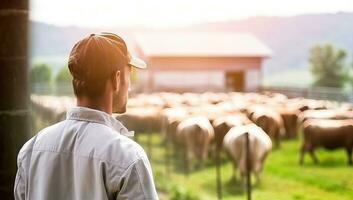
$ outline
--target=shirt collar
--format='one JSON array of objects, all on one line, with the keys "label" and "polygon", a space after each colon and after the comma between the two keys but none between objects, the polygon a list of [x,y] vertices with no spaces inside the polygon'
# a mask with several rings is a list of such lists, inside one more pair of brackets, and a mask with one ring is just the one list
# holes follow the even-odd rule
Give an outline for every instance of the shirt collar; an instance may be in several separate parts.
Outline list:
[{"label": "shirt collar", "polygon": [[134,135],[134,131],[128,131],[128,129],[120,122],[116,119],[110,115],[104,112],[98,110],[92,109],[85,107],[74,107],[69,112],[68,110],[66,119],[72,120],[76,120],[92,122],[103,124],[107,126],[112,128],[121,134],[130,137]]}]

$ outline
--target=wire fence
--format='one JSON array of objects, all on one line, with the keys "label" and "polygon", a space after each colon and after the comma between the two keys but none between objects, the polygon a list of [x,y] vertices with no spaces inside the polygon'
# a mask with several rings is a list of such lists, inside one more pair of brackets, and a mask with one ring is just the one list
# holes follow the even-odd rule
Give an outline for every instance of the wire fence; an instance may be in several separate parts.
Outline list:
[{"label": "wire fence", "polygon": [[31,84],[30,86],[30,90],[31,94],[41,95],[60,96],[74,96],[73,88],[71,83],[67,83],[51,84],[35,83],[37,84]]},{"label": "wire fence", "polygon": [[[319,87],[300,88],[298,87],[287,87],[267,86],[263,86],[259,88],[259,92],[272,92],[281,93],[291,98],[302,97],[311,99],[326,100],[330,100],[340,102],[348,102],[353,103],[353,91],[345,91],[339,88]],[[30,88],[31,88],[31,94],[43,95],[64,96],[74,96],[73,89],[71,83],[61,83],[57,84],[32,84]],[[132,87],[132,93],[136,92],[134,87]]]},{"label": "wire fence", "polygon": [[353,91],[343,91],[345,90],[339,88],[319,87],[300,88],[292,87],[269,87],[265,86],[267,87],[260,87],[259,91],[263,92],[266,91],[270,92],[274,92],[281,93],[289,97],[293,98],[298,97],[302,97],[311,99],[324,100],[330,100],[340,102],[348,102],[353,103]]}]

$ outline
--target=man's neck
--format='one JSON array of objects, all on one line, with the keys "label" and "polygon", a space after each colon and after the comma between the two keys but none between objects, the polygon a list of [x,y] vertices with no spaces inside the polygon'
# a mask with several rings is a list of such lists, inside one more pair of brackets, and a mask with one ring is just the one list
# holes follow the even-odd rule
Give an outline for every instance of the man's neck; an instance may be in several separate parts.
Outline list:
[{"label": "man's neck", "polygon": [[85,96],[81,96],[83,97],[77,97],[77,106],[90,108],[93,109],[102,111],[108,113],[110,116],[112,113],[112,100],[108,98],[102,97],[93,98],[89,98]]}]

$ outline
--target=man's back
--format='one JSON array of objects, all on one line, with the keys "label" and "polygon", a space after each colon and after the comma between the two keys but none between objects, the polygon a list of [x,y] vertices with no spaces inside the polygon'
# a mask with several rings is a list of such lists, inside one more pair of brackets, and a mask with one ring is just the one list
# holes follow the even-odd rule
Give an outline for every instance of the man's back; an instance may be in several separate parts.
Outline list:
[{"label": "man's back", "polygon": [[18,157],[18,163],[19,171],[16,179],[15,192],[15,197],[19,199],[33,199],[37,200],[46,199],[158,199],[153,181],[150,165],[146,155],[142,148],[132,140],[121,134],[128,133],[127,129],[117,121],[104,112],[81,107],[78,107],[69,112],[66,120],[49,127],[39,132],[37,137],[33,138],[24,145]]}]

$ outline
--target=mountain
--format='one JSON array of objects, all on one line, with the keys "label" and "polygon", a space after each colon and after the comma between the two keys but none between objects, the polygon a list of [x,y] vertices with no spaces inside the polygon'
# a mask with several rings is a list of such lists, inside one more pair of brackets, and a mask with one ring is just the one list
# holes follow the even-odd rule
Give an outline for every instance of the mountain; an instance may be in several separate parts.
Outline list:
[{"label": "mountain", "polygon": [[[183,29],[199,31],[224,31],[247,32],[252,33],[272,49],[274,54],[270,59],[266,60],[263,67],[265,76],[269,74],[276,74],[290,71],[303,70],[308,71],[308,66],[307,59],[309,50],[314,44],[332,43],[338,47],[346,49],[351,56],[353,52],[353,13],[338,13],[334,14],[315,14],[301,15],[289,17],[254,17],[243,20],[239,20],[222,22],[201,24],[189,27]],[[94,29],[75,27],[62,27],[45,24],[37,22],[31,22],[31,53],[34,61],[39,58],[45,61],[45,58],[52,58],[52,60],[62,60],[62,65],[66,63],[67,56],[74,43],[84,36],[90,33],[101,31],[100,29]],[[130,46],[134,46],[133,38],[129,37],[133,31],[145,31],[148,29],[120,28],[114,28],[106,31],[113,31],[126,36],[127,42]]]}]

